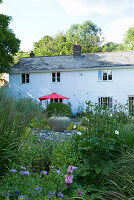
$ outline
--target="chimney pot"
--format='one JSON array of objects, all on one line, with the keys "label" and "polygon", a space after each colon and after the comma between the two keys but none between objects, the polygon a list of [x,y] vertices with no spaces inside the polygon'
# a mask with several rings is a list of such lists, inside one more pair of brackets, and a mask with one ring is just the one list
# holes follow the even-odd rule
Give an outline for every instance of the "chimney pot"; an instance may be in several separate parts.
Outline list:
[{"label": "chimney pot", "polygon": [[73,56],[76,57],[80,57],[81,55],[81,47],[78,43],[75,45],[73,45]]},{"label": "chimney pot", "polygon": [[33,51],[31,51],[30,56],[31,57],[35,57],[35,53],[34,55]]}]

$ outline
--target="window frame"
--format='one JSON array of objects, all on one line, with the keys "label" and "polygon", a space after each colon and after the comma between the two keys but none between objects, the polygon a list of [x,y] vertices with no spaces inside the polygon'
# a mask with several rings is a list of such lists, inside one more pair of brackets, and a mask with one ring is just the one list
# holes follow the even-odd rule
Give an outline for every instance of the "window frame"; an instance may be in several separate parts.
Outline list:
[{"label": "window frame", "polygon": [[29,84],[30,82],[30,74],[28,73],[21,73],[21,83],[24,84]]},{"label": "window frame", "polygon": [[[106,107],[110,109],[114,108],[113,107],[113,97],[109,96],[104,96],[106,97],[98,97],[98,103],[99,107]],[[106,101],[105,102],[105,100],[106,100]]]},{"label": "window frame", "polygon": [[103,69],[105,70],[98,70],[98,81],[112,81],[113,79],[112,70],[107,70]]},{"label": "window frame", "polygon": [[51,81],[52,79],[52,83],[57,83],[61,82],[61,72],[52,72],[51,79],[52,77]]}]

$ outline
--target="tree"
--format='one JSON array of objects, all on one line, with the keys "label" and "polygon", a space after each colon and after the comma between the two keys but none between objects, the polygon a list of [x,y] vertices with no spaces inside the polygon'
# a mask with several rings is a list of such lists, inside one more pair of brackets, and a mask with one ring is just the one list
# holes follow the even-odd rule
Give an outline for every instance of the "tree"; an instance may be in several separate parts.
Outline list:
[{"label": "tree", "polygon": [[29,54],[31,53],[27,52],[20,51],[18,52],[13,56],[14,58],[14,63],[16,63],[24,57],[29,57],[31,55]]},{"label": "tree", "polygon": [[107,52],[118,51],[119,49],[119,44],[111,42],[110,42],[106,43],[106,44],[102,46],[102,50],[103,52]]},{"label": "tree", "polygon": [[82,47],[82,53],[96,52],[101,51],[100,43],[101,43],[100,39],[101,29],[97,27],[98,26],[94,24],[90,21],[87,21],[82,24],[75,24],[71,26],[71,27],[65,34],[61,32],[62,33],[58,33],[55,37],[45,36],[40,40],[39,41],[34,43],[34,52],[36,56],[42,56],[61,55],[65,55],[72,54],[73,52],[73,46],[77,41]]},{"label": "tree", "polygon": [[130,50],[134,50],[134,27],[130,27],[126,33],[124,40],[124,41],[126,47],[126,49]]},{"label": "tree", "polygon": [[70,29],[66,32],[67,41],[70,41],[74,43],[77,42],[82,46],[82,53],[99,52],[101,48],[100,47],[101,39],[100,41],[101,29],[94,24],[92,22],[88,20],[81,24],[76,24],[72,25]]},{"label": "tree", "polygon": [[[13,32],[9,27],[9,25],[11,21],[12,18],[9,16],[5,16],[7,15],[0,14],[0,72],[2,73],[8,71],[13,64],[14,59],[13,58],[13,54],[14,56],[16,52],[18,52],[20,44],[20,40],[16,38],[14,33]],[[1,3],[1,0],[0,1]]]}]

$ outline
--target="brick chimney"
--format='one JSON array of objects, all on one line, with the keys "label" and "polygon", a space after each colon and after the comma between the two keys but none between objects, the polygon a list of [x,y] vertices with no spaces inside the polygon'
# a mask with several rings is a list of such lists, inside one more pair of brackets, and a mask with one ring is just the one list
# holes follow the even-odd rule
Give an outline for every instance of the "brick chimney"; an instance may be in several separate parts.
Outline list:
[{"label": "brick chimney", "polygon": [[81,47],[77,41],[75,46],[74,44],[73,47],[73,56],[76,57],[80,57],[81,55]]},{"label": "brick chimney", "polygon": [[31,51],[30,56],[31,57],[35,57],[35,53],[34,55],[33,51]]}]

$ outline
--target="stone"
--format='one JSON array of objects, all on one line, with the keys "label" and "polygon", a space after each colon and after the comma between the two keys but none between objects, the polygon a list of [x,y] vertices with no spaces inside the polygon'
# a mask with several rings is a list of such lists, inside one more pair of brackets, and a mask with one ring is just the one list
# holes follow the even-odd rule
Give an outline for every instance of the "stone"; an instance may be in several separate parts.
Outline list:
[{"label": "stone", "polygon": [[67,129],[67,128],[70,124],[71,122],[70,118],[66,117],[52,117],[48,119],[48,124],[52,130],[61,132]]}]

